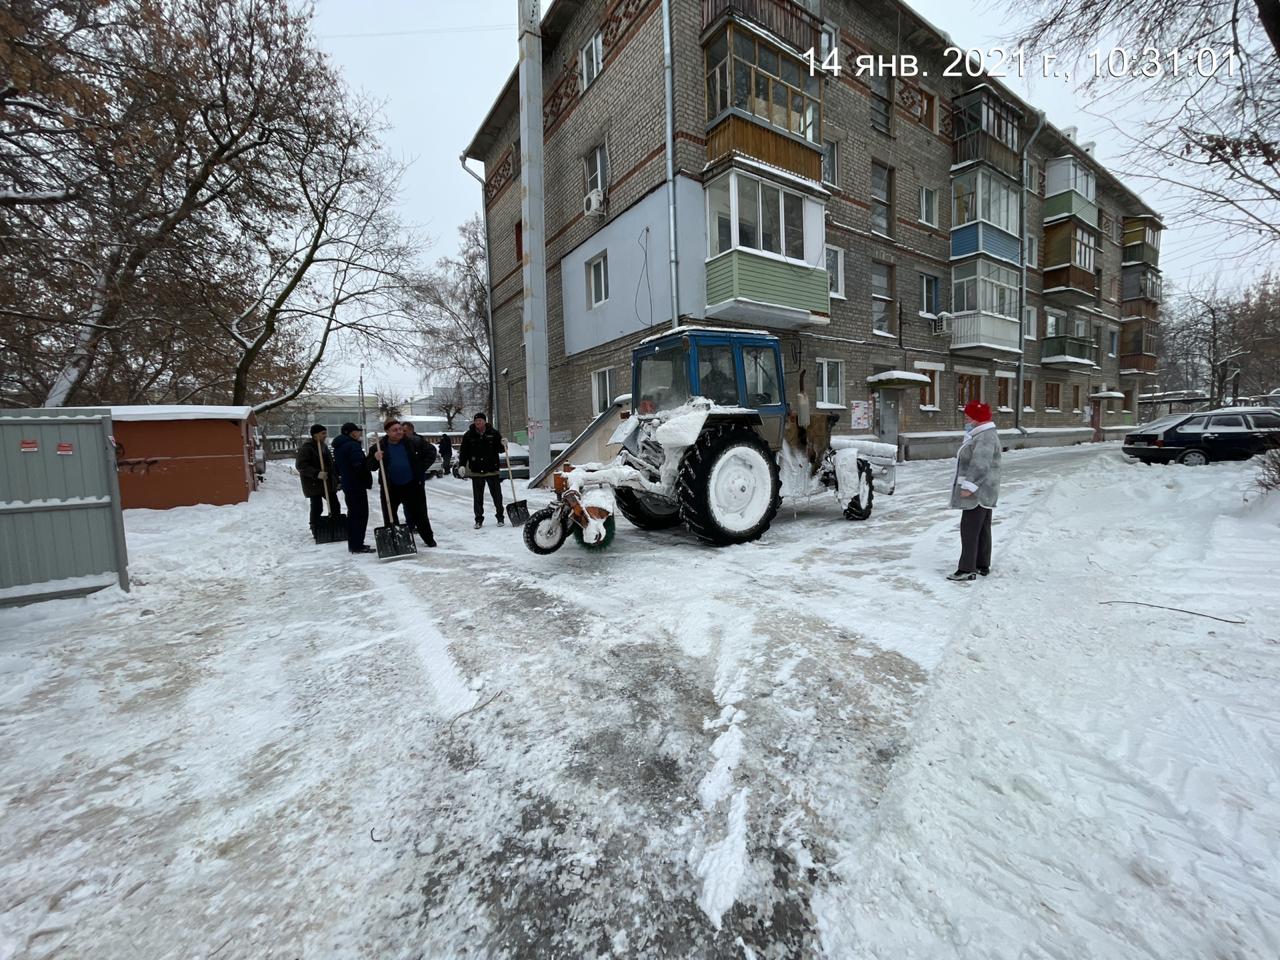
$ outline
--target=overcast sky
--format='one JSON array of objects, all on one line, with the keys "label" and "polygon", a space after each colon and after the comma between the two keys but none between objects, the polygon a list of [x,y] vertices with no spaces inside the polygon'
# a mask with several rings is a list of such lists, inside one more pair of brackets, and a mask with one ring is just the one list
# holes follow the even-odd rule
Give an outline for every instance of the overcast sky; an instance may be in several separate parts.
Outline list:
[{"label": "overcast sky", "polygon": [[[388,127],[382,139],[391,155],[411,163],[403,185],[403,218],[435,241],[423,256],[427,262],[456,251],[456,227],[480,208],[480,186],[460,169],[459,158],[514,67],[517,57],[516,0],[428,0],[317,0],[315,32],[352,87],[380,105]],[[1057,127],[1077,126],[1079,142],[1096,141],[1099,160],[1112,169],[1122,165],[1127,146],[1098,109],[1091,115],[1082,111],[1083,100],[1067,82],[1037,77],[1037,69],[1025,80],[1010,75],[1005,82],[1046,113]],[[1187,283],[1220,274],[1232,286],[1259,269],[1206,262],[1206,255],[1234,242],[1222,236],[1221,228],[1167,222],[1160,261],[1168,283]],[[918,0],[911,5],[961,47],[989,49],[1014,29],[1016,21],[1006,12],[1015,5],[965,0]],[[411,396],[419,391],[417,372],[390,359],[375,370],[365,369],[366,390],[379,383]],[[338,358],[329,370],[329,378],[338,390],[354,390],[359,361]],[[1135,182],[1130,182],[1155,209],[1167,209],[1158,193]]]}]

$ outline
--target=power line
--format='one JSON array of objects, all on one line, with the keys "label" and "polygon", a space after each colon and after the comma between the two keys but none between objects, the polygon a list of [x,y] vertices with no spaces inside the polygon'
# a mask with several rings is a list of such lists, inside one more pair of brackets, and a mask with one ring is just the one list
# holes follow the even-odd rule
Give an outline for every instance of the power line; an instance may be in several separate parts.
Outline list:
[{"label": "power line", "polygon": [[493,24],[491,25],[478,25],[416,29],[379,32],[370,32],[335,34],[322,34],[315,37],[320,40],[343,39],[385,38],[432,35],[457,34],[506,31],[514,33],[516,29],[515,24]]}]

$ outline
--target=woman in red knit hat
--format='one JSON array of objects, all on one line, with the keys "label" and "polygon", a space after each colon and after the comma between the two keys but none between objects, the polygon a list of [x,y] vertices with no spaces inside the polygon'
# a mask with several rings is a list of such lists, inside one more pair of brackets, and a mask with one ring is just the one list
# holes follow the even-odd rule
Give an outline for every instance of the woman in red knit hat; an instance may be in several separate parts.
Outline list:
[{"label": "woman in red knit hat", "polygon": [[956,571],[947,577],[950,581],[974,581],[978,575],[986,576],[990,573],[992,512],[998,500],[1000,477],[1001,443],[988,405],[979,401],[972,401],[964,407],[966,437],[956,455],[956,472],[951,493],[951,507],[962,511],[961,524],[962,551]]}]

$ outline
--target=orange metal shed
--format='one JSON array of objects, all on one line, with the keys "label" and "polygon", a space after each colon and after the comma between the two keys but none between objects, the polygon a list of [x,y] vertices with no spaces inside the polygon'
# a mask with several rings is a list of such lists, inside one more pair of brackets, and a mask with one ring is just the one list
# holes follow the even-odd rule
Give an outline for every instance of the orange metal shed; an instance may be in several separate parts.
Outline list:
[{"label": "orange metal shed", "polygon": [[113,438],[115,442],[122,507],[162,509],[197,504],[223,505],[244,502],[258,484],[254,467],[254,427],[257,423],[250,406],[227,406],[166,405],[162,406],[111,406]]}]

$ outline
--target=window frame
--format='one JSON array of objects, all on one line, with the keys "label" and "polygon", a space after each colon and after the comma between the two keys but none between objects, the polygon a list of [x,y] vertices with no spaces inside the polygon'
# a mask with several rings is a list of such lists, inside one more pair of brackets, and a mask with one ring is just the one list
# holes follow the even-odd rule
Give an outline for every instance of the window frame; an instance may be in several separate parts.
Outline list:
[{"label": "window frame", "polygon": [[1023,307],[1023,339],[1033,341],[1037,340],[1038,327],[1039,321],[1039,309],[1033,305],[1028,304]]},{"label": "window frame", "polygon": [[[598,189],[602,194],[607,191],[609,174],[607,143],[602,142],[592,148],[584,157],[585,178],[587,195]],[[597,182],[597,186],[592,186],[593,175]],[[592,171],[592,165],[594,161],[596,168],[594,175]]]},{"label": "window frame", "polygon": [[[617,394],[614,372],[619,369],[616,365],[590,371],[591,380],[594,415],[598,416],[610,405]],[[605,397],[599,396],[597,377],[601,374],[605,374],[606,388],[609,395]]]},{"label": "window frame", "polygon": [[[938,196],[939,192],[937,189],[921,185],[919,189],[919,222],[935,228],[939,227],[938,218]],[[926,198],[928,194],[932,194],[933,220],[926,218]]]},{"label": "window frame", "polygon": [[[919,275],[921,283],[920,288],[920,300],[921,304],[920,315],[931,319],[936,318],[939,313],[943,312],[943,307],[941,293],[941,276],[920,271]],[[933,311],[929,309],[929,300],[927,293],[930,281],[932,281],[935,302]]]},{"label": "window frame", "polygon": [[[894,168],[889,165],[873,159],[871,163],[871,177],[869,199],[870,233],[893,240],[894,232],[894,211],[893,206],[894,184]],[[883,198],[876,195],[876,172],[877,168],[885,170],[885,192]],[[886,231],[882,232],[876,229],[875,222],[877,207],[883,207]]]},{"label": "window frame", "polygon": [[[609,284],[608,253],[606,249],[600,253],[586,261],[587,299],[587,310],[593,310],[609,301]],[[602,266],[601,275],[601,291],[603,295],[599,300],[595,299],[597,291],[596,284],[595,267],[598,263]]]},{"label": "window frame", "polygon": [[[984,382],[987,378],[980,374],[975,374],[958,371],[955,373],[956,385],[957,409],[961,410],[971,401],[983,402]],[[962,389],[962,382],[976,381],[976,393],[966,399],[966,391]]]},{"label": "window frame", "polygon": [[942,371],[934,368],[923,368],[917,367],[915,372],[923,374],[929,378],[929,384],[920,386],[920,400],[919,409],[926,412],[940,412],[940,378]]},{"label": "window frame", "polygon": [[[871,314],[872,334],[897,339],[896,295],[896,272],[894,263],[872,260],[870,265],[872,282],[870,287],[872,305]],[[877,294],[874,279],[877,268],[882,268],[887,271],[887,283],[888,295]],[[883,330],[876,326],[877,318],[876,304],[886,304],[883,315],[887,321]]]},{"label": "window frame", "polygon": [[[1044,412],[1061,413],[1061,391],[1062,383],[1046,381],[1043,383],[1044,393]],[[1056,402],[1050,402],[1050,388],[1056,393]]]},{"label": "window frame", "polygon": [[[818,365],[816,404],[819,409],[844,409],[845,405],[844,380],[844,370],[845,362],[839,359],[817,357],[814,362]],[[830,368],[832,364],[836,369],[836,381],[835,385],[837,400],[833,401],[826,399],[831,386],[830,377]]]},{"label": "window frame", "polygon": [[[580,49],[580,80],[582,84],[583,93],[597,80],[603,69],[603,32],[598,30],[592,36]],[[588,80],[588,65],[589,61],[592,67],[592,72]],[[590,52],[590,62],[588,58],[588,52]]]},{"label": "window frame", "polygon": [[1035,383],[1034,378],[1028,377],[1024,377],[1022,383],[1022,394],[1021,401],[1023,405],[1023,412],[1035,412]]},{"label": "window frame", "polygon": [[[839,169],[838,140],[823,139],[823,154],[820,174],[822,182],[834,186],[838,185]],[[827,178],[829,157],[831,177]]]},{"label": "window frame", "polygon": [[871,127],[878,132],[887,136],[893,136],[894,112],[894,98],[893,77],[887,74],[882,74],[871,70],[866,76],[866,82],[870,95],[869,102]]},{"label": "window frame", "polygon": [[[803,256],[807,238],[804,211],[805,196],[778,183],[737,170],[729,170],[704,186],[704,213],[707,230],[707,261],[737,250],[747,251],[754,255],[780,260],[784,262],[813,267]],[[718,224],[714,221],[712,207],[713,189],[727,179],[729,183],[729,246],[723,250],[716,250],[719,240]],[[754,185],[757,246],[741,244],[741,184],[745,181]],[[765,187],[776,192],[778,197],[777,221],[779,253],[761,247]],[[788,256],[787,250],[793,238],[789,236],[786,213],[788,196],[799,205],[800,258]]]},{"label": "window frame", "polygon": [[[735,113],[821,148],[823,121],[821,74],[809,75],[806,63],[747,28],[730,21],[704,45],[703,68],[703,91],[708,125],[725,113]],[[721,36],[725,38],[724,57],[713,62],[711,58]],[[785,93],[773,90],[775,85],[785,88]],[[718,96],[714,104],[710,97],[712,91]],[[782,123],[776,122],[781,108]],[[740,83],[745,89],[737,90]]]},{"label": "window frame", "polygon": [[[845,284],[844,251],[842,247],[829,243],[824,245],[824,256],[829,276],[829,297],[842,300],[846,299]],[[837,269],[838,281],[833,284],[831,279],[830,260],[830,252],[835,252]]]}]

